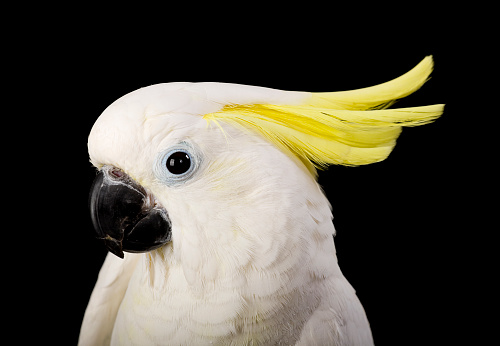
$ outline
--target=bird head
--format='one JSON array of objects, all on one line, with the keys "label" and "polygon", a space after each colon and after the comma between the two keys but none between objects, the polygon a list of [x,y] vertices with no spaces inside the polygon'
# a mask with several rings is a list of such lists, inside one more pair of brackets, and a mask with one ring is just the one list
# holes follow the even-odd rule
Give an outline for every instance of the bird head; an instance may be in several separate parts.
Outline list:
[{"label": "bird head", "polygon": [[331,215],[328,202],[316,181],[316,168],[331,164],[360,165],[380,161],[388,157],[403,126],[415,126],[430,122],[441,114],[443,105],[386,110],[394,101],[415,91],[426,81],[432,69],[432,59],[427,57],[411,71],[392,81],[373,87],[344,92],[318,93],[284,91],[266,88],[222,83],[171,83],[152,85],[127,94],[110,105],[97,120],[92,129],[88,141],[90,160],[99,172],[92,186],[89,201],[92,221],[98,236],[115,255],[123,258],[123,252],[167,251],[190,268],[203,268],[214,277],[222,267],[265,266],[279,258],[281,262],[292,252],[301,252],[304,256],[294,256],[294,262],[304,261],[322,241],[332,240]]}]

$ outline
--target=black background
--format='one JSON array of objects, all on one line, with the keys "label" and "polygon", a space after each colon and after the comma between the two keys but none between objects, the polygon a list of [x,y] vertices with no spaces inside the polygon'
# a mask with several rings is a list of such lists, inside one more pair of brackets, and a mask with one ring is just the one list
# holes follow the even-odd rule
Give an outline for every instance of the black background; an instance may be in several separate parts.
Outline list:
[{"label": "black background", "polygon": [[[431,334],[437,343],[448,341],[462,333],[453,321],[458,311],[455,304],[456,293],[468,264],[461,262],[457,269],[457,255],[463,234],[461,201],[468,188],[456,185],[462,174],[457,165],[466,150],[457,151],[465,111],[460,104],[457,73],[463,63],[462,51],[472,49],[463,41],[457,50],[457,30],[448,19],[448,14],[434,11],[414,13],[422,25],[417,28],[406,11],[390,17],[371,17],[369,9],[362,19],[348,12],[325,13],[325,8],[296,8],[292,15],[282,16],[263,11],[247,17],[198,12],[198,16],[172,9],[158,14],[159,19],[138,21],[138,15],[95,9],[81,13],[78,9],[69,10],[60,18],[48,20],[15,41],[13,51],[23,52],[15,62],[19,76],[13,84],[17,95],[36,94],[16,104],[18,126],[29,121],[33,141],[23,155],[31,158],[30,166],[20,163],[25,177],[19,203],[25,205],[28,196],[38,196],[36,207],[31,204],[32,214],[22,213],[22,226],[29,230],[29,241],[23,243],[11,260],[17,263],[12,270],[26,282],[14,290],[28,298],[29,318],[23,308],[16,309],[13,320],[20,322],[35,321],[36,339],[57,341],[63,344],[75,344],[85,308],[106,252],[103,245],[94,238],[87,207],[87,195],[96,171],[89,164],[86,144],[89,131],[100,113],[117,98],[138,88],[152,84],[179,81],[208,81],[237,83],[300,91],[330,91],[354,89],[382,83],[405,73],[427,55],[434,55],[435,68],[432,78],[421,90],[395,105],[399,107],[446,103],[444,115],[433,124],[404,129],[393,152],[385,162],[354,168],[333,166],[320,173],[319,179],[332,205],[337,236],[335,240],[340,268],[356,290],[367,313],[377,345],[426,344]],[[33,336],[29,333],[19,333],[20,341]],[[30,258],[31,264],[22,266],[20,258]],[[143,15],[161,10],[150,7]]]}]

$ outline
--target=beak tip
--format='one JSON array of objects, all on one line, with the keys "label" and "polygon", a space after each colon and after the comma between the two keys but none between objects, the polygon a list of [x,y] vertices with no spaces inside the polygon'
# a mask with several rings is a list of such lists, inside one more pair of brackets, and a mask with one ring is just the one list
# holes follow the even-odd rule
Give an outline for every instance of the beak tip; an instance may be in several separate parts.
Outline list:
[{"label": "beak tip", "polygon": [[124,258],[124,254],[122,249],[122,245],[121,241],[119,241],[107,235],[106,238],[103,239],[108,250],[112,253],[118,257],[122,259]]},{"label": "beak tip", "polygon": [[113,254],[122,259],[124,259],[124,255],[123,251],[119,251],[121,252],[113,252]]}]

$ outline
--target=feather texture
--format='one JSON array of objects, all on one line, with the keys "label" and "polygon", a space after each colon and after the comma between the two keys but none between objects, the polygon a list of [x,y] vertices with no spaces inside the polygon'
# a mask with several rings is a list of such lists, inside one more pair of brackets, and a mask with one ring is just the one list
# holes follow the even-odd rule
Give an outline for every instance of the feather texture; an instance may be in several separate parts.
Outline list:
[{"label": "feather texture", "polygon": [[317,93],[313,93],[310,104],[318,107],[338,109],[359,110],[380,109],[389,107],[396,101],[409,95],[416,91],[428,80],[433,68],[433,60],[432,56],[427,56],[417,65],[411,70],[399,77],[387,82],[373,86],[354,90],[333,92]]},{"label": "feather texture", "polygon": [[[124,261],[108,256],[101,271],[84,317],[79,341],[81,345],[156,344],[188,345],[195,344],[243,345],[254,344],[319,345],[372,345],[373,341],[367,317],[352,287],[342,274],[337,262],[332,236],[335,232],[328,200],[311,174],[315,169],[329,164],[360,165],[383,160],[391,151],[402,127],[426,124],[437,118],[443,110],[442,105],[394,109],[386,109],[398,99],[414,92],[427,80],[432,70],[432,57],[426,57],[420,64],[404,75],[384,84],[358,90],[326,93],[307,93],[225,83],[167,83],[142,88],[122,97],[107,108],[96,122],[89,136],[89,155],[94,166],[112,165],[119,168],[150,192],[168,212],[172,227],[172,242],[145,254],[127,254]],[[181,184],[170,186],[153,173],[160,154],[188,141],[201,159],[197,171]],[[212,121],[219,126],[206,126]]]},{"label": "feather texture", "polygon": [[367,88],[350,91],[325,93],[313,93],[299,105],[277,104],[228,104],[219,111],[207,114],[203,117],[208,120],[223,121],[240,127],[254,130],[283,149],[296,155],[302,160],[309,160],[319,168],[330,164],[353,165],[364,165],[384,160],[391,152],[401,131],[401,127],[422,125],[431,122],[441,115],[444,105],[439,105],[394,109],[384,109],[400,98],[408,95],[418,89],[428,78],[432,70],[432,57],[428,56],[413,69],[404,75],[389,82]]},{"label": "feather texture", "polygon": [[123,261],[110,253],[108,253],[89,301],[82,324],[78,345],[85,346],[109,345],[113,328],[118,310],[124,296],[133,272],[139,259],[139,255],[126,253]]}]

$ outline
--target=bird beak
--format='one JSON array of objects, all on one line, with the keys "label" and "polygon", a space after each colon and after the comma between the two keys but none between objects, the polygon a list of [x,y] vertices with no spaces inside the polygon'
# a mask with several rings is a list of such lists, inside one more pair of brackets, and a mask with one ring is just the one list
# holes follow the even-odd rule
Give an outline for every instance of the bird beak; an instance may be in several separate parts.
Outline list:
[{"label": "bird beak", "polygon": [[89,206],[92,222],[98,237],[104,241],[108,250],[120,258],[124,257],[123,251],[136,253],[150,251],[158,248],[171,240],[171,224],[165,209],[158,205],[153,195],[148,193],[142,186],[137,183],[121,170],[111,166],[104,166],[97,175],[91,187],[89,199]]}]

